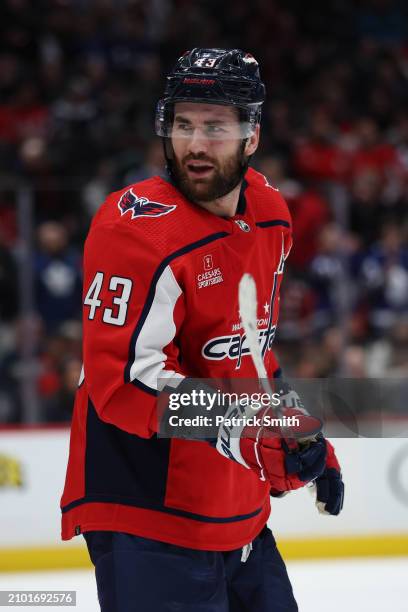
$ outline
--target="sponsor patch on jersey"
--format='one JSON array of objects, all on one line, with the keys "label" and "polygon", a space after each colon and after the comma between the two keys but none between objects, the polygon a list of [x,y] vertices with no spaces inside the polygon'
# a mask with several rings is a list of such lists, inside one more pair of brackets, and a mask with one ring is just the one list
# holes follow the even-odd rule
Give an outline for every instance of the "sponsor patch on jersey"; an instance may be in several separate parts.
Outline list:
[{"label": "sponsor patch on jersey", "polygon": [[219,260],[219,256],[217,252],[209,252],[197,257],[196,262],[196,278],[197,290],[217,285],[224,282],[224,279]]},{"label": "sponsor patch on jersey", "polygon": [[122,216],[130,211],[132,220],[138,217],[158,217],[171,213],[176,207],[176,205],[169,205],[149,200],[148,198],[138,196],[133,192],[132,187],[123,194],[118,202],[118,207]]}]

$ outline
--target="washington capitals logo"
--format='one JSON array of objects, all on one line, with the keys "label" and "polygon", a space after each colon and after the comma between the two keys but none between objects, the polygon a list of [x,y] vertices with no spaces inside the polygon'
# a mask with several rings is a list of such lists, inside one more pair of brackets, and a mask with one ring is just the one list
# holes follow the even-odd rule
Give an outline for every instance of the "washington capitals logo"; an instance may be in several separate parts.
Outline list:
[{"label": "washington capitals logo", "polygon": [[129,211],[131,211],[131,219],[138,217],[156,217],[165,215],[173,211],[176,207],[176,205],[168,205],[153,201],[151,201],[145,197],[139,197],[135,195],[131,188],[121,196],[121,197],[118,203],[118,207],[122,215],[126,214]]}]

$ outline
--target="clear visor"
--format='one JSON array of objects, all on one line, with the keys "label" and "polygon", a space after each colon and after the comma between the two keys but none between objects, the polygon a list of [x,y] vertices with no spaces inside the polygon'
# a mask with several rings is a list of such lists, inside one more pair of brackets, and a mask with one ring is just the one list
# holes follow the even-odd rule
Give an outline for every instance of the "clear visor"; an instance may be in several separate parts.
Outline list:
[{"label": "clear visor", "polygon": [[166,113],[164,104],[159,102],[156,113],[155,130],[158,136],[169,138],[203,138],[211,140],[242,140],[250,137],[255,133],[256,123],[254,122],[241,120],[237,118],[229,120],[215,117],[201,123],[182,116],[173,118],[173,113]]}]

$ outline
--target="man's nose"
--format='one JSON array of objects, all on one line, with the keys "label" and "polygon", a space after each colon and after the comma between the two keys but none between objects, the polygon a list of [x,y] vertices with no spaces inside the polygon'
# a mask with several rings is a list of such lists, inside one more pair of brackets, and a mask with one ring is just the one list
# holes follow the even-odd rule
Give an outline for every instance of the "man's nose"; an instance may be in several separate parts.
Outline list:
[{"label": "man's nose", "polygon": [[191,153],[197,154],[206,152],[208,150],[209,142],[208,137],[206,136],[201,128],[197,128],[193,130],[193,132],[188,143],[188,148]]}]

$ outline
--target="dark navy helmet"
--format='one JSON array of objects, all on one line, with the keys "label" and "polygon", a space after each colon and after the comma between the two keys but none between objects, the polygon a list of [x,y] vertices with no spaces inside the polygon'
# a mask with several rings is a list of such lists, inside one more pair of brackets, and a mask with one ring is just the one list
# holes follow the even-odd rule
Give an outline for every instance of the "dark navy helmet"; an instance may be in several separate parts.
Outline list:
[{"label": "dark navy helmet", "polygon": [[255,58],[250,54],[238,49],[227,50],[221,49],[208,49],[196,48],[183,54],[167,78],[165,90],[163,98],[159,101],[156,112],[156,133],[163,137],[170,137],[174,113],[174,103],[183,101],[236,106],[239,110],[242,138],[247,138],[253,134],[256,126],[260,121],[262,104],[265,98],[265,87],[260,78],[259,67]]}]

